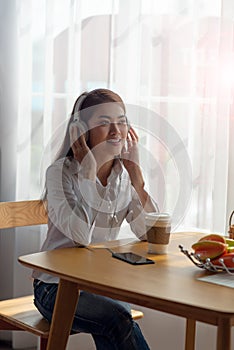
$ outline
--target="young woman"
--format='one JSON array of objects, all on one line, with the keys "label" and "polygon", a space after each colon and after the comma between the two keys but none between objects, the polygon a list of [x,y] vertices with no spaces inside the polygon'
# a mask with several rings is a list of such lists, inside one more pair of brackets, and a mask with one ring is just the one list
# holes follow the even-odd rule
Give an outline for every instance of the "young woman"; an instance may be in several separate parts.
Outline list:
[{"label": "young woman", "polygon": [[[97,89],[87,93],[83,93],[76,101],[68,125],[64,141],[56,161],[48,168],[46,176],[46,197],[48,205],[48,228],[47,237],[41,250],[48,250],[107,241],[116,239],[121,225],[124,219],[128,221],[132,230],[139,239],[145,239],[145,212],[157,211],[157,208],[144,188],[144,181],[139,163],[138,150],[137,146],[138,138],[136,133],[127,120],[125,106],[119,95],[107,89]],[[73,332],[83,332],[91,334],[98,350],[114,350],[149,349],[138,325],[132,318],[129,304],[106,297],[81,291],[72,328]],[[51,321],[59,279],[34,270],[34,284],[35,304],[44,317]]]}]

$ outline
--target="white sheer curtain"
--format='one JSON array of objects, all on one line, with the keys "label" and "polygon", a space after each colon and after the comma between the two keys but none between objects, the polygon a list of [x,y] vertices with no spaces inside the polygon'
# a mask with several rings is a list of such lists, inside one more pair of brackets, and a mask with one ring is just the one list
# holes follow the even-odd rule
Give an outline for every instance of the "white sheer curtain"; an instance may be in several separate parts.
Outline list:
[{"label": "white sheer curtain", "polygon": [[98,87],[108,87],[118,92],[128,104],[130,119],[140,135],[141,150],[143,157],[143,167],[148,185],[164,211],[176,213],[176,226],[196,227],[225,233],[228,218],[234,206],[233,173],[234,163],[233,130],[233,97],[234,75],[233,45],[234,35],[233,31],[234,5],[232,0],[118,0],[70,0],[40,0],[36,1],[20,0],[18,4],[19,93],[18,118],[17,199],[40,197],[42,187],[41,174],[45,167],[44,160],[48,163],[53,152],[52,138],[56,129],[68,117],[75,99],[82,91]]}]

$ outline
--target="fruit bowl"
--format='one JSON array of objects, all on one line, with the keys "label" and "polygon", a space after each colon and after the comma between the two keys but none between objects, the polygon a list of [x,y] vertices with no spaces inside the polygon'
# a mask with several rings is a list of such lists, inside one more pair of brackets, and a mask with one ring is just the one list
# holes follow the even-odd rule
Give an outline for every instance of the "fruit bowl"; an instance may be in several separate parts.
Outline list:
[{"label": "fruit bowl", "polygon": [[215,265],[213,264],[209,258],[208,258],[204,261],[203,261],[199,258],[199,254],[196,254],[192,252],[188,252],[182,245],[179,245],[180,251],[195,265],[200,268],[205,269],[211,272],[222,272],[224,271],[231,275],[234,275],[234,267],[232,268],[226,266],[222,258],[219,259],[221,266]]}]

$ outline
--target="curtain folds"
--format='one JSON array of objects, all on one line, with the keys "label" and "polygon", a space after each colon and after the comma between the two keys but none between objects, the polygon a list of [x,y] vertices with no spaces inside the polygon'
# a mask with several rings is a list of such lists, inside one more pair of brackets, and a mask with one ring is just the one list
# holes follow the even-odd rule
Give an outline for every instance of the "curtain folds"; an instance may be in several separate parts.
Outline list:
[{"label": "curtain folds", "polygon": [[143,161],[143,171],[149,187],[162,210],[171,212],[175,219],[174,229],[193,227],[226,233],[229,214],[234,209],[233,190],[233,103],[234,71],[233,49],[234,31],[234,6],[232,0],[208,0],[204,1],[170,0],[158,2],[151,0],[111,0],[101,2],[81,0],[39,0],[35,2],[20,0],[18,4],[19,102],[18,106],[17,199],[40,197],[43,186],[45,168],[49,164],[60,141],[75,98],[83,91],[98,87],[108,87],[119,93],[126,102],[130,120],[140,136],[140,149]]}]

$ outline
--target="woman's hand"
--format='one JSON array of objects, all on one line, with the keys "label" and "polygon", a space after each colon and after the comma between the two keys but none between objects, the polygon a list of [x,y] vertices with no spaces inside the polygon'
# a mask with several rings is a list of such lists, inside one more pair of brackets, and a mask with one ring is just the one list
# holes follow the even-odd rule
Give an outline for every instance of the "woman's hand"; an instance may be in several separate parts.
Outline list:
[{"label": "woman's hand", "polygon": [[144,183],[139,163],[138,139],[138,136],[135,130],[131,127],[128,133],[127,140],[127,149],[124,147],[122,151],[121,156],[124,166],[128,172],[132,183],[134,187],[142,186],[145,184]]},{"label": "woman's hand", "polygon": [[127,143],[127,147],[123,147],[121,155],[122,160],[125,167],[129,173],[130,176],[130,174],[136,166],[139,166],[139,161],[138,142],[138,136],[133,128],[131,127],[128,133],[126,141]]},{"label": "woman's hand", "polygon": [[146,212],[158,211],[151,199],[149,195],[144,188],[145,185],[144,180],[140,166],[139,161],[138,141],[138,137],[134,129],[131,127],[128,134],[127,138],[128,148],[126,151],[125,147],[122,151],[121,157],[124,165],[129,174],[132,184],[135,189],[144,208]]},{"label": "woman's hand", "polygon": [[96,181],[96,161],[91,151],[86,142],[85,137],[84,130],[82,130],[82,125],[77,126],[79,125],[73,124],[75,125],[71,125],[70,132],[70,140],[71,146],[73,153],[75,159],[81,164],[82,168],[82,172],[85,178],[87,178],[91,180]]}]

